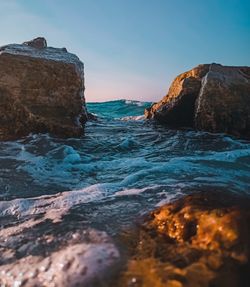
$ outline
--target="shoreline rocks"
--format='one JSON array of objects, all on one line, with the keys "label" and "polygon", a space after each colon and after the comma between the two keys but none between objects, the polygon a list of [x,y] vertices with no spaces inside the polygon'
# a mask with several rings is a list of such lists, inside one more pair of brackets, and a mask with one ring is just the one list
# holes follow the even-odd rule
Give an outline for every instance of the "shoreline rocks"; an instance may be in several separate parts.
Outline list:
[{"label": "shoreline rocks", "polygon": [[83,64],[75,54],[68,53],[66,49],[47,47],[47,41],[43,38],[38,38],[21,44],[12,44],[0,47],[0,140],[11,140],[33,133],[50,133],[53,135],[61,137],[75,137],[83,134],[84,123],[87,121],[87,114],[84,95],[84,68]]},{"label": "shoreline rocks", "polygon": [[205,287],[209,286],[218,287],[247,287],[250,279],[248,270],[250,266],[250,223],[249,200],[237,197],[229,194],[213,192],[202,192],[191,194],[163,206],[152,212],[148,218],[140,225],[136,235],[131,236],[130,243],[132,251],[125,270],[118,280],[118,286],[128,286],[147,287],[151,286],[160,287]]},{"label": "shoreline rocks", "polygon": [[53,195],[44,195],[39,197],[27,198],[19,198],[12,200],[0,201],[0,236],[1,240],[0,251],[0,286],[12,287],[19,282],[18,286],[25,286],[29,287],[42,286],[63,286],[67,287],[86,286],[109,286],[108,283],[119,270],[121,263],[121,255],[115,243],[112,239],[106,232],[97,230],[85,225],[83,220],[78,220],[70,214],[73,207],[82,203],[88,203],[93,196],[100,198],[100,193],[93,194],[94,190],[87,192],[79,190],[58,193]]},{"label": "shoreline rocks", "polygon": [[184,127],[191,127],[198,130],[202,130],[215,133],[220,132],[246,138],[250,138],[250,67],[240,67],[224,66],[214,63],[210,64],[200,65],[191,70],[176,77],[171,86],[167,95],[158,103],[154,104],[149,108],[145,110],[145,117],[148,119],[154,119],[173,128]]},{"label": "shoreline rocks", "polygon": [[[110,278],[119,266],[120,262],[120,253],[109,236],[104,232],[91,229],[71,231],[62,236],[57,234],[57,236],[48,233],[40,237],[36,240],[31,238],[31,234],[26,241],[23,234],[22,239],[25,243],[18,242],[18,238],[12,237],[8,240],[13,242],[10,248],[7,243],[0,247],[1,254],[0,267],[0,285],[3,286],[63,286],[67,287],[86,286],[104,286],[101,284]],[[18,250],[14,251],[13,244],[21,245]]]}]

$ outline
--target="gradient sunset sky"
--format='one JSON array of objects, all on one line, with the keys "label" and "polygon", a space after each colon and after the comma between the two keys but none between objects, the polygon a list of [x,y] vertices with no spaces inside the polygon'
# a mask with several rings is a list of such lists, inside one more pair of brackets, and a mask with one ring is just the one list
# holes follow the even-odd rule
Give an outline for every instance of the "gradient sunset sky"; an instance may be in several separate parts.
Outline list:
[{"label": "gradient sunset sky", "polygon": [[85,65],[86,101],[102,101],[118,99],[132,99],[144,101],[157,101],[165,95],[171,82],[175,76],[201,63],[217,62],[226,65],[250,65],[250,0],[188,0],[151,0],[67,0],[0,0],[0,24],[1,28],[0,45],[11,43],[19,43],[43,35],[47,40],[49,46],[60,47],[65,47],[71,52],[76,53]]}]

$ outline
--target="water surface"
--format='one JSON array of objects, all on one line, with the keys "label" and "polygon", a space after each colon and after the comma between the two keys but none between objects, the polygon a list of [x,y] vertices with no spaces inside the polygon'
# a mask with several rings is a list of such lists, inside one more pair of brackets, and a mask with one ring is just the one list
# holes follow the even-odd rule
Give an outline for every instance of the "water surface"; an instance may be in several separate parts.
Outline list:
[{"label": "water surface", "polygon": [[[46,234],[62,236],[67,232],[86,228],[93,228],[105,231],[112,237],[133,224],[136,219],[156,206],[194,190],[218,190],[250,195],[250,142],[236,139],[222,134],[213,134],[188,130],[173,130],[143,119],[143,111],[150,103],[120,100],[111,102],[88,104],[88,110],[98,116],[97,121],[87,123],[84,137],[76,139],[60,139],[46,135],[30,135],[20,140],[0,143],[0,222],[2,232],[17,224],[19,229],[9,231],[14,237],[6,243],[4,248],[19,249],[24,240],[35,241]],[[26,222],[29,226],[28,230],[19,224]],[[16,253],[16,257],[21,257],[20,253]],[[38,249],[38,254],[43,249]]]}]

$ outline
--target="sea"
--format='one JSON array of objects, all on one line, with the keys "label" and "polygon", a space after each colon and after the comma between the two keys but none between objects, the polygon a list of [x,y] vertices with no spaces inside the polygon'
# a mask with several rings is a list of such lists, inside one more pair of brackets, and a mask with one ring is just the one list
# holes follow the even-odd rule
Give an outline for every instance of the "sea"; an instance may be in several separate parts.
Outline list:
[{"label": "sea", "polygon": [[[63,139],[44,134],[32,134],[19,140],[0,142],[0,237],[5,238],[5,244],[1,240],[0,247],[5,251],[10,249],[16,261],[28,254],[19,250],[24,241],[37,242],[45,234],[63,237],[68,230],[91,229],[105,232],[112,239],[135,224],[137,220],[155,208],[191,192],[204,191],[230,192],[250,197],[250,142],[222,134],[215,134],[187,129],[176,130],[145,119],[143,115],[144,111],[152,103],[129,100],[118,100],[114,101],[87,104],[88,111],[94,114],[97,120],[88,122],[85,128],[85,135],[80,138]],[[46,245],[42,244],[43,248],[36,249],[36,254],[47,254]],[[0,259],[0,264],[6,264],[8,256]],[[9,233],[10,229],[16,227],[14,233]]]}]

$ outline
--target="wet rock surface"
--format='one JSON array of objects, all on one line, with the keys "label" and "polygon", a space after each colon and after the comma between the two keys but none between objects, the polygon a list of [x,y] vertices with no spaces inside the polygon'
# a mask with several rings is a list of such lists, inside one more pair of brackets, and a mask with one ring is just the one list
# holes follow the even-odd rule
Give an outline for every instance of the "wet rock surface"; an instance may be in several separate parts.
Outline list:
[{"label": "wet rock surface", "polygon": [[[141,286],[164,286],[201,287],[205,286],[222,287],[248,287],[249,277],[250,225],[249,198],[232,195],[225,191],[212,191],[192,193],[163,205],[144,217],[133,229],[125,229],[114,235],[114,241],[104,232],[99,231],[86,227],[86,220],[98,212],[94,208],[87,210],[85,214],[76,209],[72,214],[69,209],[88,202],[90,198],[81,190],[30,199],[17,199],[0,203],[0,221],[1,225],[0,234],[1,241],[0,248],[0,285],[7,286],[48,286],[110,286]],[[100,215],[110,208],[106,203],[101,208]],[[121,263],[126,267],[121,273]],[[101,194],[95,194],[99,199]],[[89,197],[94,197],[90,192]],[[100,228],[103,224],[97,224]]]},{"label": "wet rock surface", "polygon": [[104,232],[100,232],[90,229],[89,230],[69,232],[62,236],[60,235],[56,237],[51,234],[40,235],[35,241],[31,236],[25,240],[22,238],[23,244],[19,243],[20,246],[15,252],[13,246],[18,244],[17,238],[10,238],[1,246],[0,277],[0,286],[59,286],[99,286],[99,284],[103,284],[104,280],[116,270],[119,263],[119,252],[110,239]]},{"label": "wet rock surface", "polygon": [[153,104],[150,108],[145,110],[145,115],[148,119],[153,118],[158,121],[173,127],[192,127],[199,130],[203,130],[211,132],[221,132],[243,137],[250,138],[250,67],[238,67],[224,66],[217,64],[206,64],[200,65],[191,70],[180,75],[173,81],[168,93],[159,103]]},{"label": "wet rock surface", "polygon": [[250,224],[249,199],[239,199],[238,197],[213,193],[195,193],[163,206],[153,212],[142,225],[136,236],[128,240],[131,251],[131,257],[127,264],[127,268],[117,286],[161,286],[201,287],[205,286],[222,287],[248,286],[250,278],[249,276]]},{"label": "wet rock surface", "polygon": [[[0,207],[0,236],[1,240],[0,247],[0,286],[6,286],[10,287],[15,286],[64,286],[68,287],[77,286],[108,286],[108,282],[112,276],[120,266],[120,254],[112,239],[108,236],[106,232],[94,229],[87,226],[82,219],[75,220],[71,218],[69,209],[73,206],[89,200],[81,191],[76,191],[70,199],[67,192],[57,194],[53,196],[43,196],[39,198],[34,198],[27,201],[23,200],[18,200],[1,202]],[[89,197],[94,196],[89,193]]]},{"label": "wet rock surface", "polygon": [[67,137],[80,136],[83,132],[83,126],[87,118],[86,113],[84,93],[84,75],[83,64],[76,55],[69,53],[63,49],[48,47],[45,38],[37,38],[23,44],[12,44],[4,46],[0,48],[0,140],[6,140],[18,138],[26,135],[30,133],[44,133],[48,132],[54,135],[62,137]]}]

